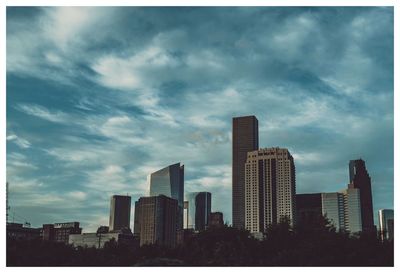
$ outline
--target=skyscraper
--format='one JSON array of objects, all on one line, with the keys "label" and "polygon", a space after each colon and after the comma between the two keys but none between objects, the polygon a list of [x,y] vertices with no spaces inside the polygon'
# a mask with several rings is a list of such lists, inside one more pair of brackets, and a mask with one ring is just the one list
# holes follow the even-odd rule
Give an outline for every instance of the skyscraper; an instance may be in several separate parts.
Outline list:
[{"label": "skyscraper", "polygon": [[323,215],[327,217],[327,218],[330,222],[336,229],[336,231],[345,231],[345,227],[344,204],[344,197],[342,193],[336,192],[332,192],[330,193],[322,193],[321,195],[322,207],[322,211]]},{"label": "skyscraper", "polygon": [[186,195],[187,203],[188,216],[187,227],[185,228],[191,228],[197,230],[205,230],[208,225],[210,215],[211,211],[211,193],[207,192],[193,192]]},{"label": "skyscraper", "polygon": [[247,157],[247,152],[253,151],[258,149],[258,119],[254,116],[245,116],[241,117],[234,117],[232,123],[232,217],[233,227],[244,229],[245,227],[245,165]]},{"label": "skyscraper", "polygon": [[245,228],[253,233],[263,233],[269,225],[278,223],[285,219],[289,220],[291,224],[295,224],[296,213],[295,198],[296,194],[295,177],[295,167],[293,158],[287,149],[277,148],[267,148],[249,152],[245,166],[245,201],[246,205],[245,210]]},{"label": "skyscraper", "polygon": [[176,245],[177,231],[177,222],[178,202],[176,199],[170,198],[164,195],[158,195],[160,196],[145,197],[141,197],[138,202],[135,202],[135,213],[137,213],[138,217],[137,221],[138,225],[135,229],[140,238],[140,246],[148,244],[158,244],[173,247]]},{"label": "skyscraper", "polygon": [[129,196],[113,195],[111,198],[109,227],[110,231],[114,231],[121,230],[125,228],[130,228],[130,224],[131,202],[131,197]]},{"label": "skyscraper", "polygon": [[379,223],[379,232],[381,240],[393,240],[394,238],[394,210],[390,209],[382,209],[378,211]]},{"label": "skyscraper", "polygon": [[371,179],[366,168],[365,163],[361,158],[357,160],[350,160],[349,165],[349,171],[350,181],[349,188],[356,188],[360,190],[361,212],[362,226],[362,230],[365,231],[370,232],[375,230],[374,226],[373,209],[372,195],[371,184]]},{"label": "skyscraper", "polygon": [[168,166],[149,175],[148,176],[148,182],[150,186],[150,196],[157,196],[161,194],[174,199],[178,200],[178,208],[179,212],[178,219],[178,229],[183,229],[183,216],[184,194],[184,165],[180,166],[180,162],[172,165]]},{"label": "skyscraper", "polygon": [[360,194],[359,189],[353,188],[349,188],[342,191],[344,204],[344,212],[345,230],[350,233],[357,233],[362,231],[361,205]]},{"label": "skyscraper", "polygon": [[360,199],[359,189],[354,189],[350,188],[344,190],[340,192],[324,193],[321,194],[322,207],[322,211],[323,215],[327,217],[331,224],[335,227],[338,232],[342,232],[357,233],[362,230],[361,220],[361,216]]}]

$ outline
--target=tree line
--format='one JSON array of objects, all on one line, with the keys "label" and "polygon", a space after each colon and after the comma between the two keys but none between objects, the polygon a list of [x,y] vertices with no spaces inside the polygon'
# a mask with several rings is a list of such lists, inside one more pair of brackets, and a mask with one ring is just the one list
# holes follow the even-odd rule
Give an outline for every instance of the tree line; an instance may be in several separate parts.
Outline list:
[{"label": "tree line", "polygon": [[337,233],[334,228],[325,221],[323,224],[309,228],[299,227],[294,229],[285,221],[279,224],[270,226],[266,232],[265,240],[256,240],[246,231],[226,226],[218,228],[210,228],[195,235],[188,239],[182,244],[172,249],[156,245],[147,245],[142,247],[119,244],[114,241],[107,242],[103,249],[75,247],[61,243],[40,240],[18,241],[7,238],[7,266],[394,266],[394,248],[393,241],[386,241],[382,242],[373,234],[361,234],[355,237],[345,233]]}]

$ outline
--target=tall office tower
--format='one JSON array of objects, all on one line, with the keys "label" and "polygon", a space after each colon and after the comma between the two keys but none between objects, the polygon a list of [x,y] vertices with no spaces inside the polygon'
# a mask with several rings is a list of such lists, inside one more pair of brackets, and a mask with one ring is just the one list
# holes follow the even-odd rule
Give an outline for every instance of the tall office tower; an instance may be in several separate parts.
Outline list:
[{"label": "tall office tower", "polygon": [[378,211],[379,225],[379,232],[381,240],[393,240],[394,238],[394,210],[390,209],[382,209]]},{"label": "tall office tower", "polygon": [[148,182],[150,186],[150,196],[164,195],[168,197],[176,199],[178,202],[178,207],[179,211],[178,218],[178,229],[183,229],[183,217],[184,195],[184,165],[180,166],[180,162],[172,165],[168,166],[149,175],[148,176]]},{"label": "tall office tower", "polygon": [[344,218],[345,230],[350,233],[357,233],[362,231],[361,205],[360,194],[360,190],[355,188],[349,188],[342,191],[343,196],[344,214]]},{"label": "tall office tower", "polygon": [[373,211],[372,193],[371,186],[371,179],[366,168],[365,163],[361,158],[357,160],[351,160],[349,163],[349,171],[350,181],[349,188],[357,188],[360,190],[361,210],[362,226],[362,230],[365,231],[370,232],[375,230],[374,224]]},{"label": "tall office tower", "polygon": [[129,196],[113,195],[111,198],[110,210],[109,227],[110,231],[114,231],[121,230],[125,228],[130,228],[130,224],[131,202],[131,197]]},{"label": "tall office tower", "polygon": [[362,231],[361,218],[360,196],[359,189],[353,189],[349,188],[351,189],[346,189],[340,192],[326,193],[321,194],[322,207],[322,211],[323,215],[327,217],[331,224],[335,227],[338,232],[358,233],[358,232]]},{"label": "tall office tower", "polygon": [[321,193],[314,193],[310,194],[296,194],[296,224],[301,227],[308,229],[317,228],[321,226],[322,220],[322,198]]},{"label": "tall office tower", "polygon": [[211,193],[207,192],[193,192],[186,195],[188,209],[188,219],[187,228],[191,228],[198,231],[205,230],[208,225],[211,211]]},{"label": "tall office tower", "polygon": [[334,192],[330,193],[322,193],[321,195],[322,209],[322,214],[327,217],[330,222],[336,229],[336,231],[345,231],[344,198],[344,197],[342,193]]},{"label": "tall office tower", "polygon": [[255,151],[249,152],[245,166],[245,201],[246,205],[245,222],[245,228],[252,233],[263,233],[269,225],[279,223],[284,219],[288,219],[293,226],[295,224],[296,212],[295,198],[296,194],[295,179],[295,167],[293,158],[287,149],[279,148],[266,148]]},{"label": "tall office tower", "polygon": [[136,236],[138,236],[140,233],[140,224],[139,220],[140,218],[139,201],[135,201],[135,205],[134,212],[135,212],[134,217],[134,230],[133,234]]},{"label": "tall office tower", "polygon": [[140,239],[140,246],[148,244],[157,244],[172,247],[176,246],[177,232],[177,222],[178,202],[176,199],[170,198],[164,195],[158,195],[160,196],[145,197],[141,197],[138,202],[135,203],[135,210],[138,214],[138,231]]},{"label": "tall office tower", "polygon": [[258,119],[254,116],[245,116],[243,117],[234,117],[232,123],[232,221],[233,227],[242,229],[245,228],[245,165],[247,157],[247,152],[258,150]]}]

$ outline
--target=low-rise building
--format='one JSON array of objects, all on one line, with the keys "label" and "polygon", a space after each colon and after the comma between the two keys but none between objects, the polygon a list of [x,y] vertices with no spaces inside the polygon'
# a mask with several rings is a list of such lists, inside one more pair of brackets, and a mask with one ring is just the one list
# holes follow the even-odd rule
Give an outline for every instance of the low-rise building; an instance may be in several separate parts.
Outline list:
[{"label": "low-rise building", "polygon": [[69,241],[69,235],[72,234],[81,234],[82,230],[83,229],[79,227],[80,223],[78,222],[66,222],[66,223],[44,224],[41,230],[41,236],[44,240],[61,242],[68,243]]},{"label": "low-rise building", "polygon": [[6,226],[7,235],[7,239],[24,240],[29,240],[36,239],[40,238],[40,228],[32,228],[23,226],[23,224],[17,223],[7,223]]},{"label": "low-rise building", "polygon": [[211,228],[216,228],[223,227],[224,225],[223,217],[223,213],[221,212],[211,212],[210,215],[209,219],[209,223],[208,227]]},{"label": "low-rise building", "polygon": [[125,244],[134,245],[137,241],[137,247],[139,243],[138,238],[135,238],[129,229],[124,229],[120,231],[114,231],[108,232],[108,230],[103,227],[99,227],[96,233],[71,234],[69,235],[69,239],[68,243],[73,245],[75,247],[88,247],[103,248],[107,242],[109,242],[112,240],[119,244]]}]

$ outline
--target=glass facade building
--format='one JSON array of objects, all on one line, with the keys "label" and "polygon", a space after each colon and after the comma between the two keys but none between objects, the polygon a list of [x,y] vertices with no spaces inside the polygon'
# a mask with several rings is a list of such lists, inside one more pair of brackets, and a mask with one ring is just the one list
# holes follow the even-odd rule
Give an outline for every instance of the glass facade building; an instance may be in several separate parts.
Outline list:
[{"label": "glass facade building", "polygon": [[326,193],[321,193],[322,209],[322,214],[327,217],[331,224],[335,227],[338,232],[358,233],[358,232],[362,231],[360,196],[359,189],[350,188],[340,192]]},{"label": "glass facade building", "polygon": [[184,228],[188,229],[201,230],[205,230],[208,225],[211,211],[211,193],[207,192],[194,192],[186,194],[186,198],[185,219]]},{"label": "glass facade building", "polygon": [[124,229],[130,229],[130,225],[131,203],[131,196],[114,195],[111,197],[110,206],[110,214],[109,227],[110,231],[116,231]]},{"label": "glass facade building", "polygon": [[380,238],[383,240],[393,240],[394,238],[394,210],[390,209],[382,209],[378,211],[379,223],[379,230]]},{"label": "glass facade building", "polygon": [[184,165],[181,166],[180,163],[177,163],[166,167],[148,175],[148,182],[150,186],[150,196],[154,196],[163,195],[178,200],[178,229],[183,229],[183,217],[184,195]]}]

